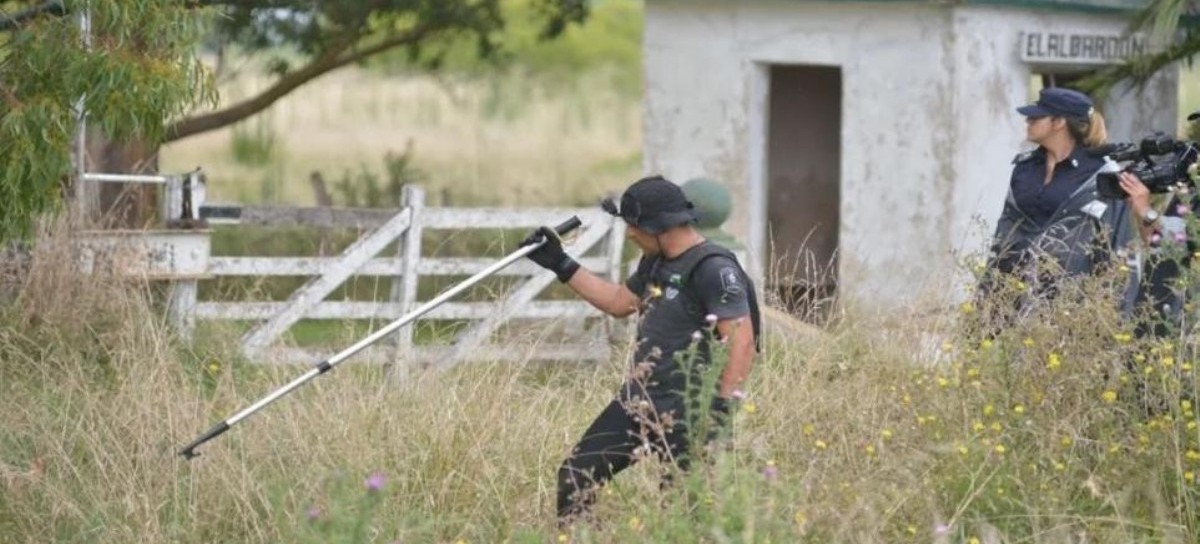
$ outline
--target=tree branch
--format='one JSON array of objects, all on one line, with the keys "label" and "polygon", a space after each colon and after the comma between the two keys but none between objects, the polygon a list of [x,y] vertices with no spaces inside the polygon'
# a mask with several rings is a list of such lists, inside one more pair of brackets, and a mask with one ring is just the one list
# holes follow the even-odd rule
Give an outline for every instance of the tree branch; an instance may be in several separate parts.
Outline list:
[{"label": "tree branch", "polygon": [[14,30],[22,24],[43,14],[47,15],[62,16],[66,14],[65,8],[60,0],[47,0],[38,5],[27,8],[12,15],[0,14],[0,32],[6,32]]},{"label": "tree branch", "polygon": [[399,46],[413,44],[425,38],[430,32],[429,28],[417,27],[406,33],[393,36],[371,46],[360,49],[346,48],[336,48],[316,58],[300,69],[283,76],[270,87],[258,95],[222,110],[180,120],[167,127],[163,143],[168,143],[229,125],[259,113],[293,90],[310,81],[329,72]]}]

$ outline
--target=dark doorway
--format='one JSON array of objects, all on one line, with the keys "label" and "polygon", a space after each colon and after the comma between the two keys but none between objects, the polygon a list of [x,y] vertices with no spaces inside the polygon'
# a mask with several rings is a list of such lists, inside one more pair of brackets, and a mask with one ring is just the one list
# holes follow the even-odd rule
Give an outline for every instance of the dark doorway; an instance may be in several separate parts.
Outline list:
[{"label": "dark doorway", "polygon": [[767,227],[768,255],[767,282],[786,309],[806,320],[823,321],[837,291],[838,252],[840,217],[842,75],[839,67],[792,65],[775,65],[770,68],[767,144]]}]

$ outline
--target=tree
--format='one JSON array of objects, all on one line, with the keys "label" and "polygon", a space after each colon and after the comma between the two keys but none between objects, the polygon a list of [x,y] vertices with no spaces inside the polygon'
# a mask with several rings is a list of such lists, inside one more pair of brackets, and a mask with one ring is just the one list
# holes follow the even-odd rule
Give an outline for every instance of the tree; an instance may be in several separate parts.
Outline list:
[{"label": "tree", "polygon": [[[1135,17],[1130,30],[1147,32],[1150,43],[1163,45],[1156,52],[1128,59],[1123,63],[1107,67],[1077,82],[1080,88],[1096,96],[1104,96],[1118,83],[1126,80],[1141,86],[1161,70],[1177,62],[1190,62],[1192,57],[1200,51],[1200,33],[1195,25],[1196,20],[1192,8],[1192,0],[1150,0]],[[1177,36],[1182,28],[1182,36]]]},{"label": "tree", "polygon": [[[27,202],[25,213],[0,226],[0,237],[24,231],[30,217],[57,202],[59,180],[68,172],[70,131],[74,124],[69,103],[84,94],[89,118],[100,125],[108,139],[116,143],[96,157],[99,169],[129,172],[137,163],[150,166],[159,145],[230,125],[259,113],[284,96],[321,75],[398,48],[431,67],[436,67],[442,53],[467,39],[475,44],[476,55],[487,58],[499,51],[498,38],[505,22],[500,0],[91,0],[97,49],[85,51],[71,16],[80,12],[88,0],[52,1],[35,2],[0,2],[0,32],[9,31],[0,67],[0,94],[6,104],[0,112],[1,179],[11,195]],[[214,38],[250,51],[269,55],[274,81],[258,95],[216,111],[185,116],[195,106],[212,100],[212,92],[195,56],[199,21],[211,19]],[[585,20],[588,0],[534,0],[544,39],[557,37],[571,24]],[[37,171],[19,168],[10,147],[27,159],[40,157]],[[38,143],[38,121],[50,121],[55,136]],[[21,112],[34,102],[50,109],[37,115]],[[45,85],[32,84],[50,70],[57,76]],[[92,89],[91,80],[100,78],[107,84]],[[118,91],[136,88],[136,97]],[[142,96],[151,87],[162,93]]]},{"label": "tree", "polygon": [[77,123],[76,104],[82,100],[91,122],[115,139],[157,141],[164,135],[166,120],[180,116],[214,96],[203,69],[193,53],[200,29],[177,0],[140,0],[136,2],[92,1],[90,10],[91,44],[85,44],[76,18],[62,16],[79,10],[86,0],[47,2],[18,9],[20,2],[0,2],[0,15],[13,14],[0,20],[0,50],[0,203],[0,240],[27,236],[33,217],[58,205],[65,186],[69,186],[72,140]]}]

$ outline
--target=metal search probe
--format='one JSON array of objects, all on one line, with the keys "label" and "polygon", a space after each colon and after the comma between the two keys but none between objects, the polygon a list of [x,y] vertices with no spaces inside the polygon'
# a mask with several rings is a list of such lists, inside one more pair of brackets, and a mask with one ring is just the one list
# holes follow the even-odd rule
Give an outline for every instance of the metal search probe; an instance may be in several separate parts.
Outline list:
[{"label": "metal search probe", "polygon": [[[517,250],[490,266],[442,293],[418,308],[387,325],[355,344],[319,363],[304,374],[259,400],[250,406],[214,426],[180,451],[180,455],[189,460],[199,455],[195,450],[201,445],[219,436],[238,423],[314,378],[329,371],[352,356],[452,298],[481,280],[493,274],[541,247],[546,242],[543,240],[537,243],[526,245]],[[553,229],[561,236],[581,226],[581,221],[576,215]]]}]

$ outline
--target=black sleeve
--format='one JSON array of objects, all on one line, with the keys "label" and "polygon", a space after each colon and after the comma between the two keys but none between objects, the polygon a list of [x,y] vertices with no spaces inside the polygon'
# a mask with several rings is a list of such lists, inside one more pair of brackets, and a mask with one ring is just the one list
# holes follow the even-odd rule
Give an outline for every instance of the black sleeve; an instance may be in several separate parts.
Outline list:
[{"label": "black sleeve", "polygon": [[626,287],[633,293],[640,298],[645,298],[645,290],[648,282],[653,261],[653,259],[643,256],[640,260],[633,274],[625,282]]},{"label": "black sleeve", "polygon": [[695,291],[708,314],[713,314],[720,320],[732,319],[749,315],[748,289],[751,285],[737,263],[726,256],[720,255],[703,260],[692,274],[692,280],[695,284]]}]

